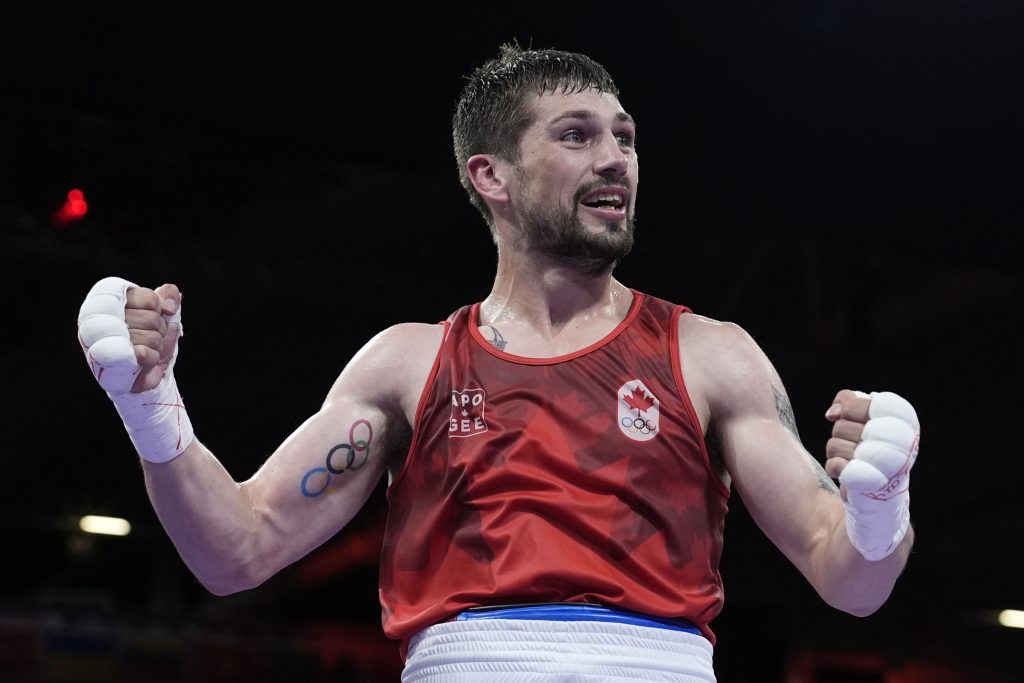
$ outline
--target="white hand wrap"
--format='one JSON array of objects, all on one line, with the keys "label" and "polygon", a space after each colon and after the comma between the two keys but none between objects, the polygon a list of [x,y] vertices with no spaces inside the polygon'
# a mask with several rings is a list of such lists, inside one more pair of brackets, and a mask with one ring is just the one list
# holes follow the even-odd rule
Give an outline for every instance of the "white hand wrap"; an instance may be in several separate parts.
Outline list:
[{"label": "white hand wrap", "polygon": [[847,531],[853,545],[866,559],[874,561],[882,559],[893,552],[905,536],[910,524],[909,503],[910,472],[919,450],[920,426],[914,407],[901,397],[889,391],[870,394],[869,419],[864,428],[861,442],[854,451],[854,457],[841,472],[839,480],[848,490],[845,505]]},{"label": "white hand wrap", "polygon": [[[147,461],[158,463],[169,461],[185,450],[193,438],[193,430],[174,379],[173,368],[177,353],[177,342],[160,384],[153,389],[139,393],[130,393],[140,369],[125,320],[126,291],[138,285],[116,277],[108,277],[96,283],[85,298],[78,317],[79,339],[93,374],[115,405],[140,456]],[[163,318],[170,324],[178,325],[181,337],[181,307],[174,314]]]}]

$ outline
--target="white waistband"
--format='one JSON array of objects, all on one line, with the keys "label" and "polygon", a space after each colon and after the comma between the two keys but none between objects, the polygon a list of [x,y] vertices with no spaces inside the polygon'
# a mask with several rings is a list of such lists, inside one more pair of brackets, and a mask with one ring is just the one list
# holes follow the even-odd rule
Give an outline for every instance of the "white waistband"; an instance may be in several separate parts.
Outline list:
[{"label": "white waistband", "polygon": [[428,628],[411,638],[402,683],[465,683],[481,681],[507,683],[583,683],[641,681],[656,681],[670,683],[714,683],[711,643],[703,637],[685,632],[610,622],[570,622],[495,619],[445,622]]}]

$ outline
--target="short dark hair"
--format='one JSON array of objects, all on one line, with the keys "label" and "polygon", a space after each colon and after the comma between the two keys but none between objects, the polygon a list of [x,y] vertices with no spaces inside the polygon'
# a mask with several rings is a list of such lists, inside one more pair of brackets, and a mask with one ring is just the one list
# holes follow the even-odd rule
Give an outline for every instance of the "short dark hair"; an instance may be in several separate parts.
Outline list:
[{"label": "short dark hair", "polygon": [[464,87],[453,116],[453,140],[460,181],[469,195],[470,201],[481,213],[493,230],[493,219],[485,202],[472,185],[467,175],[466,164],[471,156],[482,153],[493,154],[513,164],[519,160],[521,136],[533,122],[533,111],[524,101],[524,95],[530,93],[540,95],[546,92],[574,93],[591,88],[619,97],[619,92],[608,72],[598,63],[585,55],[549,49],[523,49],[513,43],[501,45],[499,58],[488,61],[472,73]]}]

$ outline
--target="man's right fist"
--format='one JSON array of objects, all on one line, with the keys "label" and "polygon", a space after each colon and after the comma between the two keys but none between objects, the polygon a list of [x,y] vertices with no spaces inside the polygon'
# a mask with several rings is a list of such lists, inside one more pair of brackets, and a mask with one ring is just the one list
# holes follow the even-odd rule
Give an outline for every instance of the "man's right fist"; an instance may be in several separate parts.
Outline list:
[{"label": "man's right fist", "polygon": [[177,340],[181,335],[181,294],[175,285],[166,284],[154,290],[140,287],[121,278],[109,277],[100,281],[91,289],[81,307],[78,319],[79,338],[93,374],[104,389],[111,393],[140,392],[155,388],[176,356]]},{"label": "man's right fist", "polygon": [[156,387],[160,382],[169,365],[176,356],[178,339],[182,336],[181,313],[181,293],[174,284],[163,284],[155,290],[140,287],[128,290],[125,311],[125,319],[140,370],[132,387],[132,392],[140,392]]},{"label": "man's right fist", "polygon": [[79,339],[93,373],[114,404],[140,456],[151,463],[164,463],[180,455],[193,440],[194,434],[173,374],[173,367],[177,352],[177,340],[181,335],[181,294],[175,285],[164,285],[152,291],[117,277],[107,277],[92,287],[81,307],[78,319]]}]

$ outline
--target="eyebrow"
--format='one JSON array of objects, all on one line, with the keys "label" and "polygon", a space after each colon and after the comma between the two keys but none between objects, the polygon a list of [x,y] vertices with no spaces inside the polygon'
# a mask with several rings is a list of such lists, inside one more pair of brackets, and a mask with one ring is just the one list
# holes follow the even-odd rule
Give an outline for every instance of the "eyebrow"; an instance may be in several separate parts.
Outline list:
[{"label": "eyebrow", "polygon": [[[598,118],[592,110],[575,110],[562,113],[549,121],[549,127],[554,125],[563,120],[568,119],[582,119],[586,120]],[[628,123],[635,126],[635,122],[632,116],[624,112],[619,112],[614,116],[617,121]]]}]

